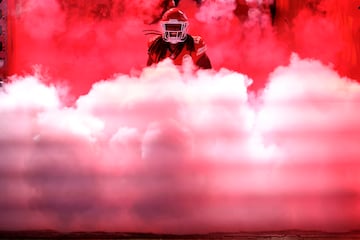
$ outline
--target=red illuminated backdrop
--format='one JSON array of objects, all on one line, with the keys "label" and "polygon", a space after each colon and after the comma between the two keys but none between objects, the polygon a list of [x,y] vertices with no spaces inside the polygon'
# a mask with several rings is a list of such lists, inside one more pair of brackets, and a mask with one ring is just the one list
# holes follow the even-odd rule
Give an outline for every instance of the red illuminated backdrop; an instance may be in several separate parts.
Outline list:
[{"label": "red illuminated backdrop", "polygon": [[[145,23],[150,23],[160,15],[164,4],[158,0],[144,2],[136,1],[129,3],[120,0],[88,1],[54,1],[45,4],[35,4],[30,1],[21,1],[9,0],[12,48],[9,69],[10,73],[31,72],[34,65],[39,65],[61,80],[70,82],[75,95],[86,93],[92,83],[118,72],[128,73],[131,69],[143,67],[146,60],[146,38],[141,29],[157,29],[156,24],[139,25],[139,21]],[[359,18],[358,1],[316,1],[312,0],[302,1],[277,0],[274,26],[270,29],[263,23],[247,18],[248,7],[245,1],[234,1],[233,11],[221,12],[221,17],[197,18],[195,16],[203,13],[207,6],[199,9],[193,0],[183,1],[179,4],[193,20],[191,31],[204,36],[207,41],[213,64],[216,69],[224,67],[243,72],[256,79],[252,87],[263,87],[268,74],[278,65],[287,63],[291,52],[296,52],[302,57],[319,59],[326,64],[332,64],[339,73],[354,79],[359,79]],[[203,1],[211,8],[214,1]],[[261,25],[262,30],[252,25]],[[119,59],[127,59],[119,64]]]},{"label": "red illuminated backdrop", "polygon": [[147,54],[146,44],[149,37],[143,30],[157,29],[156,20],[166,5],[159,1],[104,1],[8,0],[9,50],[8,82],[0,93],[1,122],[0,127],[0,186],[2,190],[0,228],[4,230],[35,229],[77,230],[92,231],[96,230],[187,233],[284,230],[291,229],[329,231],[350,231],[358,228],[360,217],[359,195],[360,191],[359,163],[360,117],[358,113],[360,96],[359,1],[340,1],[330,0],[314,1],[276,0],[273,19],[269,8],[250,1],[204,1],[201,6],[192,1],[181,0],[179,5],[190,18],[190,33],[200,35],[205,39],[214,70],[194,72],[190,65],[177,69],[169,60],[145,69]]}]

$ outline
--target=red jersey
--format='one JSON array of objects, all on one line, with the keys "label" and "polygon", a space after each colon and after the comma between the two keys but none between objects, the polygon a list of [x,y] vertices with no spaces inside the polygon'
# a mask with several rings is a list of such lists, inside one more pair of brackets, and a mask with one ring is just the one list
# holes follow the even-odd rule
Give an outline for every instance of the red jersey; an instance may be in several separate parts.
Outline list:
[{"label": "red jersey", "polygon": [[206,55],[207,46],[203,40],[200,36],[192,36],[188,35],[186,41],[176,44],[174,49],[170,49],[170,44],[164,41],[161,36],[158,36],[149,40],[148,44],[149,48],[148,52],[149,58],[150,63],[157,63],[161,61],[166,58],[172,59],[175,65],[182,65],[184,59],[189,58],[193,60],[194,64],[197,64],[199,59],[205,55]]}]

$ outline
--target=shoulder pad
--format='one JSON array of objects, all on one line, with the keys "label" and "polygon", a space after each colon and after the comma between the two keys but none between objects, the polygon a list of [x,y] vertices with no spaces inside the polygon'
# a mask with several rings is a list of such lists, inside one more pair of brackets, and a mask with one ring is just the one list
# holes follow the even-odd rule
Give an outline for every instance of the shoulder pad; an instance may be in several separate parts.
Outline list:
[{"label": "shoulder pad", "polygon": [[194,41],[195,45],[199,44],[203,44],[203,38],[202,40],[201,36],[193,36]]}]

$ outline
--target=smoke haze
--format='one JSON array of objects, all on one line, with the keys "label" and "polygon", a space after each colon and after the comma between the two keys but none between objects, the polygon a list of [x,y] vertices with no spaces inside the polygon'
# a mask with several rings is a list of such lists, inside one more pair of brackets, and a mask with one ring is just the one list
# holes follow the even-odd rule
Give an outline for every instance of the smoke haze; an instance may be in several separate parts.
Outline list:
[{"label": "smoke haze", "polygon": [[[147,37],[142,30],[157,29],[157,25],[148,23],[161,11],[159,1],[148,1],[151,7],[132,1],[131,5],[115,0],[107,18],[100,19],[88,14],[93,12],[87,5],[71,6],[54,1],[39,2],[24,0],[13,16],[14,57],[13,74],[0,93],[0,186],[2,190],[0,201],[0,230],[51,229],[66,231],[87,230],[188,233],[281,230],[292,229],[334,231],[349,231],[357,228],[360,220],[360,165],[359,161],[360,117],[358,113],[360,94],[359,76],[348,57],[349,51],[358,47],[353,37],[359,35],[359,19],[354,11],[352,25],[347,29],[337,21],[342,16],[334,10],[340,6],[328,0],[316,9],[328,11],[325,16],[308,9],[299,12],[291,25],[271,25],[271,18],[254,9],[245,21],[232,14],[236,6],[234,1],[209,1],[199,7],[192,1],[181,1],[180,5],[191,19],[191,33],[202,35],[208,45],[208,54],[215,69],[195,71],[191,62],[177,68],[168,59],[155,66],[145,67]],[[352,9],[352,3],[344,2],[341,9]]]}]

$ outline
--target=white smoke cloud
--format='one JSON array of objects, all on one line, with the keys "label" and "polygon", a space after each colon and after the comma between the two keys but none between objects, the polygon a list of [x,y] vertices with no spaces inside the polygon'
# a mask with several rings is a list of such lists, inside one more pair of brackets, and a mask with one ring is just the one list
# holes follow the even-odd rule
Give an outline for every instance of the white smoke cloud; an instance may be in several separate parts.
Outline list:
[{"label": "white smoke cloud", "polygon": [[[154,20],[162,10],[158,1],[116,1],[113,7],[111,20],[83,21],[90,17],[81,15],[82,8],[61,9],[56,1],[38,2],[29,0],[20,2],[15,29],[17,72],[25,72],[26,67],[39,63],[55,77],[44,77],[39,73],[13,77],[0,92],[0,186],[2,193],[0,200],[0,228],[7,230],[16,229],[99,230],[148,232],[192,232],[302,229],[307,230],[344,231],[356,228],[360,218],[358,144],[360,137],[358,106],[359,98],[359,83],[341,76],[330,66],[323,65],[317,58],[331,62],[341,48],[338,32],[332,19],[321,16],[299,17],[300,21],[295,21],[295,47],[306,56],[316,56],[316,59],[303,59],[293,54],[288,65],[287,49],[278,39],[269,21],[269,15],[262,13],[254,6],[243,26],[234,15],[235,1],[207,1],[198,9],[185,8],[188,17],[195,16],[199,22],[191,22],[192,32],[203,33],[214,68],[211,72],[202,70],[195,72],[191,64],[178,69],[168,61],[128,74],[129,70],[146,62],[146,40],[141,30],[155,27],[141,23]],[[228,69],[239,69],[263,80],[272,71],[265,89],[257,98],[248,94],[248,88],[257,83],[242,73]],[[70,88],[77,88],[77,94],[84,93],[71,104],[64,103],[64,89],[50,84],[59,80],[69,80]]]},{"label": "white smoke cloud", "polygon": [[236,1],[234,0],[218,0],[216,1],[206,1],[202,4],[199,12],[197,12],[196,16],[197,20],[201,21],[202,22],[209,22],[211,23],[215,21],[224,20],[231,20],[234,16],[233,10],[234,11],[236,7]]},{"label": "white smoke cloud", "polygon": [[1,130],[1,186],[3,193],[0,208],[5,215],[0,222],[4,229],[51,228],[62,230],[95,230],[179,232],[297,229],[346,230],[356,227],[356,219],[360,219],[358,199],[360,178],[358,176],[360,152],[356,146],[360,137],[358,106],[360,91],[359,84],[338,75],[335,71],[315,60],[302,59],[293,54],[290,65],[277,68],[271,75],[269,84],[257,101],[251,102],[246,89],[251,80],[243,74],[225,69],[219,71],[203,70],[193,73],[189,67],[177,68],[168,60],[133,75],[121,74],[95,84],[89,93],[80,97],[74,106],[66,107],[62,104],[56,87],[42,84],[38,75],[14,78],[0,94]]}]

